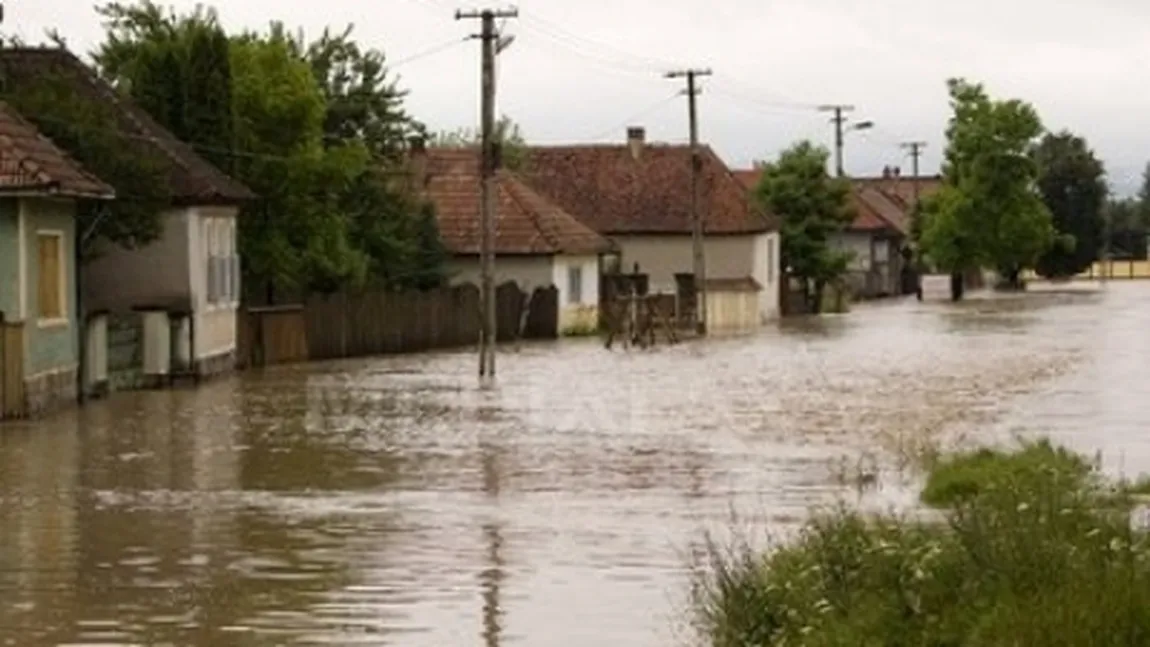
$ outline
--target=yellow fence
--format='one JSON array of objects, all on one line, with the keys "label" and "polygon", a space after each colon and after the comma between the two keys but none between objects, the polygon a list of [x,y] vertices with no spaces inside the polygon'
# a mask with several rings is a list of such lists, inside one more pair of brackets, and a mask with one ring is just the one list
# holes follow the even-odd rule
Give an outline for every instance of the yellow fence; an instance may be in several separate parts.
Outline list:
[{"label": "yellow fence", "polygon": [[[1075,279],[1097,280],[1102,278],[1119,280],[1124,279],[1150,279],[1150,260],[1112,260],[1095,262],[1089,270],[1074,276]],[[1023,278],[1030,279],[1039,279],[1032,271],[1028,271]]]}]

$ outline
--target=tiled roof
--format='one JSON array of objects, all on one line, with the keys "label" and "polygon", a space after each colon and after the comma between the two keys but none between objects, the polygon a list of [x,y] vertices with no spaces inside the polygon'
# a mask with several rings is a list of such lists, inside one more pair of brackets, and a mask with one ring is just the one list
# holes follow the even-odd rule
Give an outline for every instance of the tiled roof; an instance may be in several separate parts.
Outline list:
[{"label": "tiled roof", "polygon": [[[35,83],[37,79],[52,75],[67,81],[76,94],[111,109],[117,117],[117,126],[125,136],[125,145],[135,146],[143,153],[151,155],[165,164],[170,191],[174,200],[183,204],[232,204],[252,199],[256,196],[241,183],[225,174],[176,138],[141,109],[96,75],[94,71],[65,48],[1,48],[0,59],[5,82],[9,87]],[[36,115],[26,115],[35,122]]]},{"label": "tiled roof", "polygon": [[909,214],[905,209],[879,190],[863,185],[856,185],[852,187],[851,198],[852,205],[855,209],[856,215],[854,220],[848,229],[854,231],[869,231],[892,230],[899,233],[905,234],[909,232]]},{"label": "tiled roof", "polygon": [[919,198],[922,199],[935,193],[942,187],[942,178],[938,176],[920,176],[917,180],[913,177],[900,175],[891,177],[859,177],[852,180],[856,185],[877,189],[901,207],[907,209],[911,208],[914,203],[915,183],[918,185]]},{"label": "tiled roof", "polygon": [[77,198],[89,198],[108,199],[114,197],[114,190],[109,186],[85,170],[52,142],[40,134],[33,125],[26,121],[7,104],[0,102],[0,191],[32,191]]},{"label": "tiled roof", "polygon": [[[507,171],[500,171],[496,178],[497,194],[495,253],[504,255],[564,254],[591,254],[607,251],[610,247],[609,242],[533,190],[514,174]],[[427,149],[424,195],[434,204],[441,236],[447,248],[454,254],[480,254],[480,175],[478,152],[473,149],[433,149]]]},{"label": "tiled roof", "polygon": [[[644,234],[689,234],[692,230],[690,203],[691,150],[685,145],[644,144],[636,157],[628,145],[532,146],[527,155],[523,175],[531,186],[599,233],[606,235]],[[706,234],[758,233],[777,229],[776,221],[753,207],[743,186],[709,147],[701,147],[700,207]]]}]

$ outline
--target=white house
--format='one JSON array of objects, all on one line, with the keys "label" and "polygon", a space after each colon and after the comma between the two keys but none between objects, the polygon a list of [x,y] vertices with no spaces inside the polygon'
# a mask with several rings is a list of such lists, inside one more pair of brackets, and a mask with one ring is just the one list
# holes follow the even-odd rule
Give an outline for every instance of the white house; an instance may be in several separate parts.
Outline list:
[{"label": "white house", "polygon": [[180,323],[175,333],[175,361],[185,361],[187,370],[201,376],[230,371],[234,367],[236,344],[236,313],[240,299],[236,215],[241,204],[256,197],[249,189],[220,171],[103,80],[68,50],[60,48],[0,48],[0,62],[5,68],[7,84],[33,83],[38,76],[49,75],[69,84],[72,91],[115,115],[126,142],[163,169],[173,203],[162,215],[163,232],[156,241],[134,250],[108,247],[81,269],[84,311],[147,309],[166,311]]},{"label": "white house", "polygon": [[[628,128],[626,143],[532,147],[522,175],[531,187],[616,245],[621,270],[630,271],[637,265],[648,278],[650,292],[676,293],[676,275],[693,273],[692,225],[690,187],[692,156],[690,146],[647,143],[643,128]],[[742,183],[709,147],[700,148],[699,207],[704,228],[705,273],[710,287],[739,286],[741,293],[756,285],[758,324],[779,316],[779,238],[775,220],[753,206]],[[707,322],[710,329],[724,328],[723,322]],[[720,311],[708,307],[708,318]]]},{"label": "white house", "polygon": [[[555,286],[559,291],[559,332],[592,329],[598,325],[600,256],[610,250],[610,243],[535,191],[513,172],[501,169],[496,178],[497,196],[494,276],[496,284],[512,281],[529,294],[537,288]],[[480,284],[480,180],[478,151],[473,149],[426,149],[418,141],[411,149],[411,160],[421,192],[435,207],[440,236],[452,257],[447,265],[453,283]]]}]

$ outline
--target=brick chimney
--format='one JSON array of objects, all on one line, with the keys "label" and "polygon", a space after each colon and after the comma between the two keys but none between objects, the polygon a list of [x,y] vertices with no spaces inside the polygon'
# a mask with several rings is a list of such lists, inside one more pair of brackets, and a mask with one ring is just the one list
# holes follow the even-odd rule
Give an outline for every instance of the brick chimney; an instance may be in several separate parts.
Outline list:
[{"label": "brick chimney", "polygon": [[645,142],[645,129],[642,127],[628,127],[626,133],[628,146],[633,159],[639,159],[643,150]]},{"label": "brick chimney", "polygon": [[417,192],[421,191],[426,187],[427,177],[427,162],[426,139],[421,136],[415,136],[410,138],[409,142],[408,157],[409,189]]}]

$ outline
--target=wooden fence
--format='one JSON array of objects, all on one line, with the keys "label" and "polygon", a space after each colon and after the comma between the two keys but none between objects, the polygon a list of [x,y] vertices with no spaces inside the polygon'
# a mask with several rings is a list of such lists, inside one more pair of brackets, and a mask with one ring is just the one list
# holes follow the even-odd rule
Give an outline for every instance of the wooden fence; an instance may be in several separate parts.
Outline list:
[{"label": "wooden fence", "polygon": [[19,418],[25,416],[24,377],[23,362],[24,364],[23,324],[18,322],[6,322],[0,312],[0,420],[8,418]]},{"label": "wooden fence", "polygon": [[[315,295],[296,305],[245,309],[240,311],[238,326],[238,361],[241,367],[267,365],[307,360],[318,360],[421,351],[470,345],[478,341],[480,322],[480,296],[478,288],[471,284],[423,292],[370,292]],[[508,341],[523,338],[556,338],[558,331],[558,292],[554,287],[537,289],[529,298],[513,282],[499,285],[496,292],[497,340]]]}]

